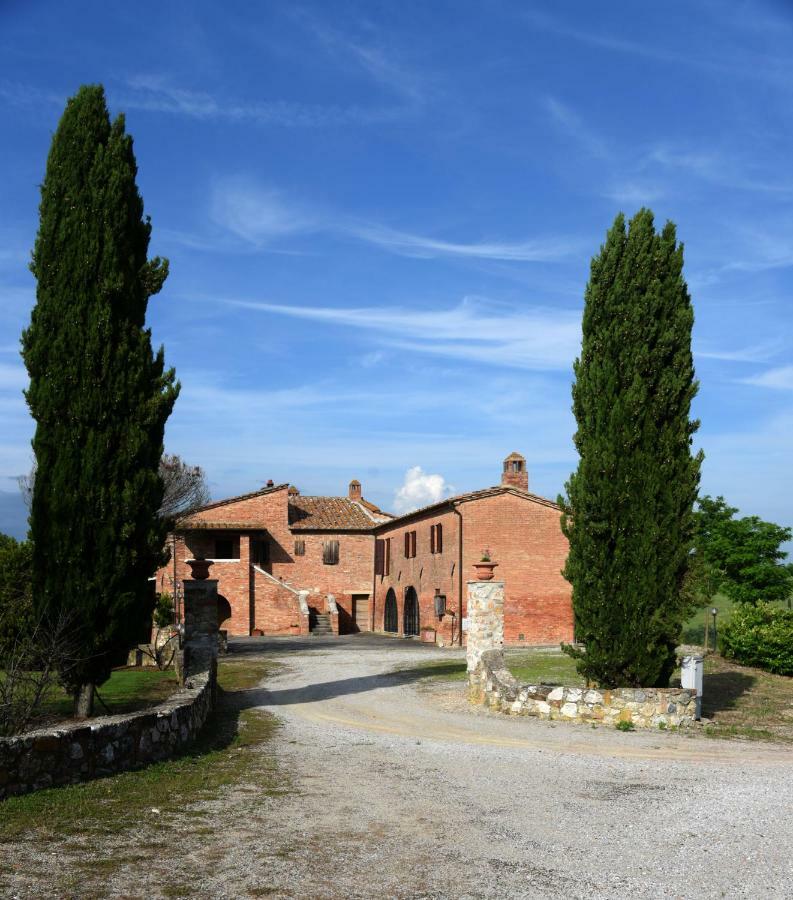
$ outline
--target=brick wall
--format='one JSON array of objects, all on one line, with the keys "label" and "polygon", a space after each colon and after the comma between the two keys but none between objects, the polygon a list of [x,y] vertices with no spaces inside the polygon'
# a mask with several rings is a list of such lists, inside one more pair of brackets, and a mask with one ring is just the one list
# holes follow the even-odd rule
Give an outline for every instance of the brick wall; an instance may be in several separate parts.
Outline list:
[{"label": "brick wall", "polygon": [[567,540],[561,531],[559,510],[554,506],[542,504],[510,493],[505,493],[462,504],[460,508],[463,515],[463,569],[465,578],[475,578],[473,564],[481,558],[483,549],[490,549],[492,561],[498,563],[494,578],[505,583],[504,638],[506,644],[548,644],[573,640],[573,624],[571,588],[561,575],[568,551]]},{"label": "brick wall", "polygon": [[[312,593],[311,605],[318,607],[318,612],[326,612],[324,596],[329,592],[335,595],[339,608],[339,621],[342,632],[353,630],[352,613],[352,594],[371,594],[374,565],[374,536],[364,533],[291,532],[288,522],[288,489],[284,488],[198,512],[190,517],[194,522],[249,524],[251,531],[189,531],[177,537],[175,557],[176,582],[192,577],[186,559],[199,555],[212,559],[215,555],[215,537],[231,538],[234,542],[235,560],[216,560],[211,567],[211,577],[218,580],[218,594],[229,602],[232,617],[219,624],[231,635],[247,635],[256,629],[268,634],[293,634],[299,618],[291,604],[292,593],[284,592],[256,572],[251,565],[251,540],[266,539],[269,545],[270,562],[264,569],[297,590],[306,589]],[[157,590],[173,592],[174,560],[170,560],[156,575]],[[326,566],[323,561],[323,543],[328,540],[339,540],[339,563]],[[295,539],[305,543],[305,555],[295,555]]]},{"label": "brick wall", "polygon": [[[353,631],[352,610],[352,594],[371,595],[374,569],[374,539],[373,534],[345,532],[300,532],[290,534],[293,561],[287,564],[273,563],[272,572],[276,577],[284,577],[297,587],[308,589],[320,598],[312,598],[311,605],[320,607],[319,612],[327,612],[324,597],[329,593],[334,595],[339,609],[339,621],[341,633]],[[339,541],[339,564],[329,565],[323,564],[323,544],[330,539]],[[301,556],[294,556],[294,542],[297,538],[305,543],[305,553]]]},{"label": "brick wall", "polygon": [[[459,560],[459,517],[453,510],[444,510],[410,520],[406,523],[378,530],[377,538],[391,540],[391,562],[389,575],[375,577],[376,591],[374,610],[374,627],[376,631],[384,631],[385,598],[389,588],[393,588],[397,598],[398,634],[403,632],[404,601],[406,589],[411,586],[416,590],[419,601],[420,627],[430,626],[437,630],[437,639],[447,645],[458,640],[460,583]],[[430,527],[437,524],[442,526],[442,553],[431,553]],[[439,620],[435,614],[433,598],[437,589],[446,596],[446,605],[449,613]],[[416,557],[406,558],[404,552],[404,534],[416,530]]]},{"label": "brick wall", "polygon": [[[436,587],[447,596],[447,610],[457,613],[460,594],[460,574],[464,583],[477,577],[472,564],[480,560],[483,549],[489,549],[493,560],[499,564],[495,571],[495,579],[505,582],[505,614],[504,639],[507,644],[542,644],[573,640],[571,587],[560,575],[569,549],[559,523],[560,513],[556,507],[510,493],[504,493],[461,503],[458,508],[463,520],[463,553],[461,562],[459,550],[459,516],[452,510],[433,511],[378,529],[377,538],[391,538],[391,572],[389,576],[377,576],[374,621],[376,631],[384,630],[385,597],[389,588],[393,588],[397,598],[398,628],[402,634],[405,589],[412,585],[418,593],[421,625],[431,625],[438,630],[438,639],[447,645],[457,633],[457,619],[448,614],[439,622],[434,613],[434,597]],[[430,553],[430,526],[439,522],[443,529],[443,553]],[[416,530],[416,557],[407,559],[404,555],[404,534]],[[463,616],[467,613],[463,586]]]}]

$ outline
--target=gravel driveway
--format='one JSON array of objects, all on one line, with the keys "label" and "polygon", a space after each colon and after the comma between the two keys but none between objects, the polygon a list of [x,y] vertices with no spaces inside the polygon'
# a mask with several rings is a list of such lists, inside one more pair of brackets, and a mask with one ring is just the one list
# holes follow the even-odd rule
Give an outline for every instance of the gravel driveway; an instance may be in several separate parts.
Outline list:
[{"label": "gravel driveway", "polygon": [[793,897],[793,828],[789,819],[793,797],[793,755],[785,747],[687,737],[666,733],[631,733],[505,717],[467,706],[462,683],[423,687],[410,675],[385,674],[432,658],[449,659],[449,652],[377,636],[360,636],[332,641],[240,641],[236,651],[273,654],[285,667],[266,684],[265,704],[283,723],[277,751],[282,767],[292,775],[294,792],[272,803],[272,832],[236,840],[233,832],[218,835],[224,851],[213,889],[245,892],[240,873],[261,858],[275,895],[313,897]]},{"label": "gravel driveway", "polygon": [[[234,659],[275,658],[282,666],[261,688],[248,692],[247,700],[272,712],[282,724],[273,739],[256,752],[276,756],[285,792],[272,794],[241,770],[239,782],[212,799],[172,809],[160,828],[151,819],[117,833],[90,833],[59,842],[34,841],[0,845],[0,872],[14,873],[7,882],[14,897],[93,897],[500,898],[793,897],[793,753],[783,746],[720,741],[660,732],[640,733],[501,716],[467,704],[463,682],[423,683],[411,666],[431,660],[459,659],[460,654],[376,635],[334,639],[239,639],[231,644]],[[138,856],[103,872],[101,860],[120,861],[133,850]]]}]

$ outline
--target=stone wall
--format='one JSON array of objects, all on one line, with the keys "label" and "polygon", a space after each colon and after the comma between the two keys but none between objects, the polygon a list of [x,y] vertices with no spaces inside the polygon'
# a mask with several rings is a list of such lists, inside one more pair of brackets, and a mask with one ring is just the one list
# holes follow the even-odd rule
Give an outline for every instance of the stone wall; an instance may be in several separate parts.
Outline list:
[{"label": "stone wall", "polygon": [[182,688],[166,701],[153,708],[132,714],[98,717],[93,719],[25,733],[12,738],[0,738],[0,799],[48,787],[75,783],[132,769],[173,756],[198,735],[214,705],[218,640],[217,605],[217,580],[185,581],[185,639],[183,649],[177,653],[176,666]]},{"label": "stone wall", "polygon": [[212,707],[213,684],[209,672],[188,678],[184,687],[165,702],[147,711],[119,716],[108,716],[55,728],[30,732],[16,737],[0,739],[0,798],[53,786],[74,783],[135,768],[170,757],[193,740],[201,729]]},{"label": "stone wall", "polygon": [[683,727],[692,725],[696,719],[696,691],[681,689],[621,689],[601,690],[545,685],[521,685],[508,670],[501,649],[491,649],[481,652],[474,671],[469,672],[469,696],[471,700],[508,714],[530,716],[547,719],[601,723],[607,725],[630,723],[637,727]]}]

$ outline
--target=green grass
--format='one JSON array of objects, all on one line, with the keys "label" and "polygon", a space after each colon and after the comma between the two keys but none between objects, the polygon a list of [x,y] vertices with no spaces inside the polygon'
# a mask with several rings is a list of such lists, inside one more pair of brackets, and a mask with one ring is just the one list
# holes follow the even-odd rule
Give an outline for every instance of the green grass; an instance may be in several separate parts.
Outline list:
[{"label": "green grass", "polygon": [[186,804],[215,797],[221,788],[247,781],[255,783],[260,791],[273,794],[282,788],[273,757],[261,749],[273,735],[276,725],[272,716],[251,707],[258,701],[254,688],[272,668],[272,663],[247,660],[220,662],[217,707],[197,741],[178,757],[139,770],[81,784],[46,790],[0,802],[0,841],[84,839],[94,835],[120,834],[141,828],[148,821],[163,839],[173,817],[183,815]]},{"label": "green grass", "polygon": [[[576,673],[574,660],[560,651],[522,650],[506,650],[505,656],[508,667],[517,680],[524,683],[562,684],[572,686],[584,685],[584,680]],[[400,670],[400,675],[406,677],[444,681],[464,681],[466,677],[466,661],[454,659],[428,662],[408,669]]]},{"label": "green grass", "polygon": [[718,611],[717,616],[717,630],[728,620],[734,608],[735,604],[729,597],[723,594],[716,594],[706,605],[695,611],[683,627],[681,635],[681,643],[702,646],[704,645],[706,620],[709,631],[709,647],[713,649],[713,618],[710,610],[715,607]]},{"label": "green grass", "polygon": [[[709,721],[703,730],[705,735],[712,737],[793,742],[793,678],[776,675],[757,669],[740,666],[717,655],[709,655],[705,660],[702,714]],[[508,668],[520,683],[540,683],[570,686],[583,686],[585,681],[576,673],[573,659],[558,651],[509,649],[505,653]],[[466,680],[466,664],[464,660],[452,659],[428,662],[399,672],[400,676],[413,680],[457,682]]]},{"label": "green grass", "polygon": [[508,650],[505,655],[508,667],[517,680],[522,683],[531,684],[548,684],[570,686],[584,686],[584,679],[576,672],[575,661],[570,657],[560,651],[512,651]]},{"label": "green grass", "polygon": [[793,742],[793,677],[772,674],[759,669],[741,666],[714,654],[705,659],[702,708],[702,715],[711,721],[705,727],[705,735],[716,737],[736,737]]},{"label": "green grass", "polygon": [[[122,668],[113,671],[109,680],[98,688],[98,694],[107,707],[107,710],[97,698],[95,704],[96,715],[117,714],[136,711],[162,702],[178,689],[178,683],[173,670],[161,671],[154,667]],[[49,721],[55,718],[70,718],[73,710],[73,698],[59,686],[42,707],[37,721]]]}]

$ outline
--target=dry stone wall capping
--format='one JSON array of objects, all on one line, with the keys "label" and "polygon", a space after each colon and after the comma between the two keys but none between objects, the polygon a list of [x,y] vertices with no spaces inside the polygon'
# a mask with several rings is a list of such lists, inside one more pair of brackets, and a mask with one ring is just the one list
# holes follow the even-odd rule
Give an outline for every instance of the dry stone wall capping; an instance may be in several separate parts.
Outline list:
[{"label": "dry stone wall capping", "polygon": [[543,719],[601,723],[607,725],[631,723],[636,727],[685,727],[695,724],[697,711],[696,691],[673,688],[634,689],[624,688],[607,690],[545,685],[521,685],[507,669],[502,650],[493,649],[482,653],[475,671],[469,674],[469,697],[472,701],[511,715],[533,716]]},{"label": "dry stone wall capping", "polygon": [[177,669],[182,687],[166,701],[151,709],[126,715],[106,716],[0,739],[0,799],[48,787],[75,783],[132,769],[173,756],[197,736],[214,706],[218,642],[217,609],[217,581],[185,581],[185,640],[183,650],[179,652]]}]

